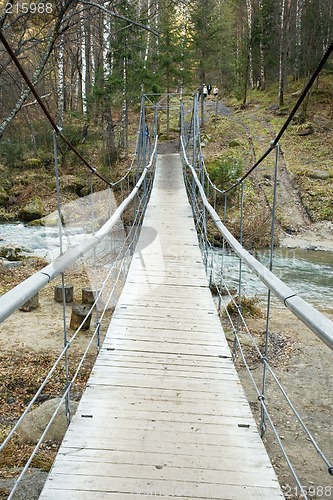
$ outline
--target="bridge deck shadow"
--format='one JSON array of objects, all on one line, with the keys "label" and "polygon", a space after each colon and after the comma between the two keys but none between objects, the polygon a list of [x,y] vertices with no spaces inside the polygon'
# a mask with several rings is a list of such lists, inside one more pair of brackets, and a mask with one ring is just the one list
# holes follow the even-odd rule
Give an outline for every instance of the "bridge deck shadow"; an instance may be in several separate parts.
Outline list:
[{"label": "bridge deck shadow", "polygon": [[[70,425],[41,495],[40,500],[129,499],[159,497],[167,499],[267,499],[284,498],[261,439],[232,361],[230,353],[207,282],[191,211],[185,191],[179,154],[159,155],[153,190],[144,221],[144,228],[138,251],[134,255],[127,280],[111,321],[106,337],[78,409]],[[156,232],[154,238],[146,238],[150,227]]]}]

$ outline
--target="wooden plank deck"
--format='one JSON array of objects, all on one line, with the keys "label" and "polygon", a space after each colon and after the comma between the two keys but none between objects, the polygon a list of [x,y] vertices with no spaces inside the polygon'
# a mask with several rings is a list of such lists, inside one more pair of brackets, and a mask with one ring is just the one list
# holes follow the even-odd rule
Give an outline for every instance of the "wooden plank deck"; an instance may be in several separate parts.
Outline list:
[{"label": "wooden plank deck", "polygon": [[106,499],[123,500],[157,497],[167,499],[230,499],[239,500],[284,498],[261,439],[230,356],[229,350],[208,285],[202,261],[191,211],[184,186],[179,155],[158,156],[157,172],[140,239],[130,269],[129,274],[93,372],[76,414],[73,418],[41,495],[40,500],[102,500]]}]

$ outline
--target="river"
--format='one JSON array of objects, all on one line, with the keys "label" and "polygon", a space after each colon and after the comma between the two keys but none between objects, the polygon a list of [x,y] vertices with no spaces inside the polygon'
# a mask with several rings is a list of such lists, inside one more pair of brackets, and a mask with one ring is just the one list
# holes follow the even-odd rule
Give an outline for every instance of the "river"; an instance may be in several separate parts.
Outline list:
[{"label": "river", "polygon": [[[304,299],[320,309],[331,311],[333,310],[333,252],[295,249],[278,248],[274,250],[273,263],[273,273]],[[238,287],[239,267],[239,259],[232,253],[223,253],[221,249],[214,249],[214,280],[218,281],[222,268],[227,284],[232,288]],[[267,296],[266,288],[255,274],[247,268],[246,264],[242,264],[242,290],[245,295],[250,296],[256,295],[260,297]],[[255,257],[263,264],[267,267],[269,266],[269,252],[265,250],[255,252]]]},{"label": "river", "polygon": [[[42,257],[49,262],[59,255],[59,233],[57,227],[37,226],[29,226],[22,223],[4,223],[0,225],[0,247],[9,245],[11,246],[20,247],[25,250],[24,254],[32,256]],[[87,235],[81,227],[73,227],[71,229],[66,228],[63,239],[63,246],[65,251],[68,246],[73,246],[87,239]]]},{"label": "river", "polygon": [[[333,252],[278,248],[274,250],[273,267],[273,272],[291,288],[303,298],[318,307],[329,310],[333,310]],[[27,255],[35,255],[50,261],[59,254],[59,240],[57,227],[28,226],[21,223],[2,223],[0,227],[0,246],[11,245],[23,247],[27,250]],[[228,283],[232,286],[236,286],[238,279],[238,260],[233,254],[222,254],[221,249],[214,249],[215,263],[215,277],[217,281],[222,264],[224,271],[224,275],[228,277]],[[242,268],[243,278],[243,290],[246,295],[253,295],[266,296],[266,290],[258,278],[244,264]],[[67,229],[64,239],[64,248],[75,245],[87,238],[87,234],[80,228]],[[255,256],[259,261],[268,266],[269,260],[268,251],[258,251]]]}]

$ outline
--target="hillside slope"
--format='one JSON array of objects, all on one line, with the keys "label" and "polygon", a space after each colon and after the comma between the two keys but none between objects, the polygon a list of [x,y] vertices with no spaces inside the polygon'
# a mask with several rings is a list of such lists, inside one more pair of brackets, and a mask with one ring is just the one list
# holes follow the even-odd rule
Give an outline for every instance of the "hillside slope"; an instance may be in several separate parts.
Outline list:
[{"label": "hillside slope", "polygon": [[[332,105],[333,93],[329,87],[325,90],[314,92],[308,114],[308,121],[304,124],[300,124],[295,120],[288,128],[280,142],[279,164],[277,190],[277,218],[279,229],[279,238],[282,245],[324,249],[333,248],[333,195],[333,118]],[[218,158],[240,159],[243,163],[244,171],[248,170],[269,147],[271,140],[275,138],[286,118],[287,109],[281,111],[277,106],[268,103],[266,94],[254,93],[250,104],[245,108],[230,106],[229,113],[225,114],[225,107],[219,108],[217,116],[215,103],[207,102],[206,108],[210,118],[205,129],[207,146],[204,153],[208,168]],[[256,191],[255,195],[250,192],[251,202],[247,207],[248,211],[254,210],[255,205],[267,206],[271,210],[273,197],[275,158],[273,151],[250,176],[252,188]],[[288,101],[290,110],[297,99],[290,94]],[[253,197],[258,197],[254,202]]]}]

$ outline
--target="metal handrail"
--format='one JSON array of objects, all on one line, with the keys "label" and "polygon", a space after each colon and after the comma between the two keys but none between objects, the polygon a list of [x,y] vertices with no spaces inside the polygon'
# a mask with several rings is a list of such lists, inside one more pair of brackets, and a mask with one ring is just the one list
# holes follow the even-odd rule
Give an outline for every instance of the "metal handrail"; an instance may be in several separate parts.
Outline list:
[{"label": "metal handrail", "polygon": [[249,267],[275,296],[297,317],[321,339],[329,348],[333,350],[333,322],[323,314],[303,299],[293,290],[277,277],[266,267],[257,260],[247,251],[244,248],[228,230],[221,221],[216,211],[209,203],[203,188],[193,167],[188,160],[182,136],[181,137],[181,143],[183,155],[186,164],[191,171],[192,175],[205,207],[210,214],[214,223],[219,231],[241,260],[246,263]]}]

